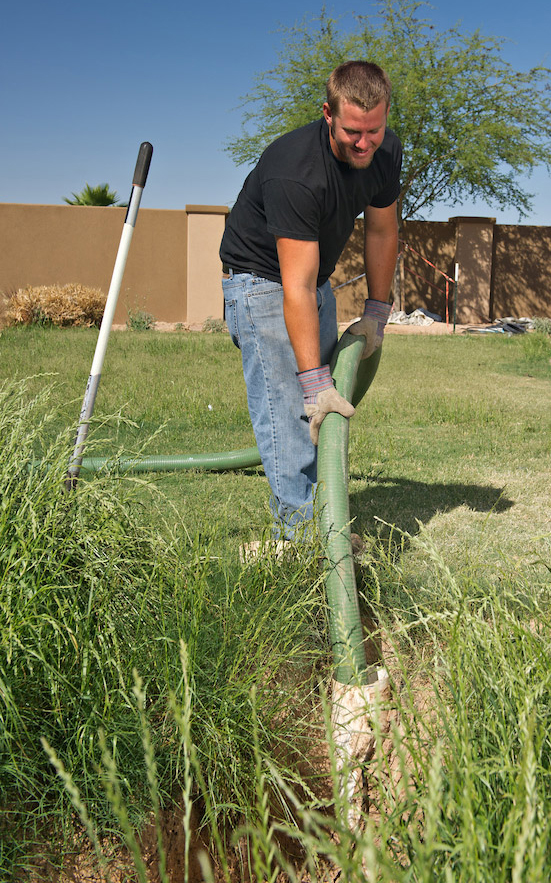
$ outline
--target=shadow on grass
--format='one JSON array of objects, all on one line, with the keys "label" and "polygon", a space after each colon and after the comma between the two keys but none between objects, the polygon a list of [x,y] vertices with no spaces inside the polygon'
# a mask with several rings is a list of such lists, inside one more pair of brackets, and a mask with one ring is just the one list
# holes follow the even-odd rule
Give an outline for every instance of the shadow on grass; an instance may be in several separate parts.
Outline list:
[{"label": "shadow on grass", "polygon": [[[452,483],[432,483],[412,481],[406,478],[386,476],[369,479],[368,487],[358,492],[351,489],[350,498],[350,510],[356,532],[388,537],[390,529],[386,524],[394,526],[397,530],[414,536],[419,530],[418,522],[425,524],[437,514],[447,513],[463,505],[476,512],[503,512],[514,506],[514,501],[506,497],[503,489],[487,485]],[[364,477],[351,475],[352,480]]]}]

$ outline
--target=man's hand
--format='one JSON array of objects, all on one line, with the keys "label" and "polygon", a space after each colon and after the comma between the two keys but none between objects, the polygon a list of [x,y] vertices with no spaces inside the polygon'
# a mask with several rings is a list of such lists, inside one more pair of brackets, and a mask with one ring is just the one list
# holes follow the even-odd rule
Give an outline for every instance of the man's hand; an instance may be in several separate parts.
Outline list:
[{"label": "man's hand", "polygon": [[390,304],[371,299],[366,299],[365,304],[364,313],[360,320],[349,326],[348,331],[352,334],[357,335],[361,334],[365,336],[366,341],[362,355],[362,359],[368,358],[382,345],[385,327],[391,312],[391,306]]},{"label": "man's hand", "polygon": [[336,412],[347,418],[351,417],[355,412],[355,408],[335,390],[331,376],[329,365],[319,367],[298,373],[297,376],[302,388],[306,414],[309,418],[311,439],[314,445],[318,445],[319,429],[326,415],[331,412]]}]

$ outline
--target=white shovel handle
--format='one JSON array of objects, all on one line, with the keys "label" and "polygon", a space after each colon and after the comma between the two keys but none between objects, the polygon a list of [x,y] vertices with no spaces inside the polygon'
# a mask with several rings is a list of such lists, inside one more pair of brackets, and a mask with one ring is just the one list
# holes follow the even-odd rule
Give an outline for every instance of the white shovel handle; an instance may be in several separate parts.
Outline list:
[{"label": "white shovel handle", "polygon": [[146,182],[153,151],[152,145],[148,142],[143,142],[140,147],[134,174],[132,189],[117,255],[99,333],[92,365],[83,400],[74,451],[68,467],[67,477],[65,485],[67,490],[74,488],[82,464],[84,445],[87,435],[101,376],[102,367],[120,289],[143,190]]}]

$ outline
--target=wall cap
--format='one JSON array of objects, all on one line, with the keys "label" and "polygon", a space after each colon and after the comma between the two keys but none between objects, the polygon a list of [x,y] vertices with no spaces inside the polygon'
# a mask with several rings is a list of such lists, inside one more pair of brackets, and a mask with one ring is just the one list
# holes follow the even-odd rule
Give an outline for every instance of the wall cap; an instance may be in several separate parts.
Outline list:
[{"label": "wall cap", "polygon": [[456,216],[449,218],[449,222],[474,223],[485,223],[496,224],[496,218],[489,217],[471,216]]},{"label": "wall cap", "polygon": [[202,214],[229,214],[230,210],[227,206],[217,205],[219,206],[207,205],[185,205],[185,211],[189,214],[199,213]]}]

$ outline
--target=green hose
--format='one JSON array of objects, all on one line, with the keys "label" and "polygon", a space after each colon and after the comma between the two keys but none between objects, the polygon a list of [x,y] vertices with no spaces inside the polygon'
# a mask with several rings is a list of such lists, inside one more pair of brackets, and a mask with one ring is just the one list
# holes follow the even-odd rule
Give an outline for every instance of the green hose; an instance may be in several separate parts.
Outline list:
[{"label": "green hose", "polygon": [[[350,519],[348,489],[348,447],[349,421],[336,413],[330,413],[325,418],[320,429],[318,452],[318,488],[317,495],[321,533],[325,546],[329,569],[326,578],[326,587],[329,609],[329,627],[335,665],[334,678],[340,684],[367,683],[368,678],[362,625],[360,615],[350,534]],[[331,363],[333,379],[340,394],[356,406],[369,387],[376,373],[381,355],[381,347],[368,359],[361,358],[366,339],[345,332],[336,347]]]},{"label": "green hose", "polygon": [[221,471],[260,466],[261,461],[257,446],[245,449],[220,453],[189,455],[156,455],[140,458],[122,458],[115,460],[111,458],[93,457],[83,459],[81,468],[86,471],[97,472],[107,469],[135,473],[171,471],[180,471],[194,469],[212,471]]},{"label": "green hose", "polygon": [[[318,502],[320,509],[320,525],[329,564],[326,586],[330,615],[330,633],[335,663],[334,679],[341,684],[367,682],[367,671],[350,535],[350,519],[348,493],[348,441],[349,421],[337,413],[330,413],[325,418],[320,429],[318,452]],[[228,452],[197,455],[160,455],[141,458],[124,458],[116,460],[97,457],[83,458],[82,470],[97,472],[107,468],[123,472],[178,471],[193,469],[219,471],[260,466],[261,461],[257,447]],[[378,368],[381,355],[381,347],[368,359],[361,359],[364,343],[364,336],[355,336],[345,332],[339,340],[331,362],[332,374],[338,391],[356,406],[371,384]]]}]

